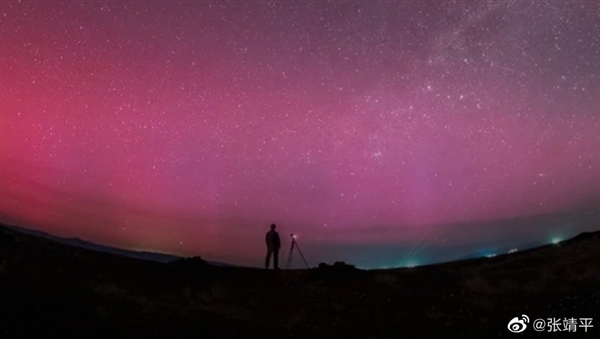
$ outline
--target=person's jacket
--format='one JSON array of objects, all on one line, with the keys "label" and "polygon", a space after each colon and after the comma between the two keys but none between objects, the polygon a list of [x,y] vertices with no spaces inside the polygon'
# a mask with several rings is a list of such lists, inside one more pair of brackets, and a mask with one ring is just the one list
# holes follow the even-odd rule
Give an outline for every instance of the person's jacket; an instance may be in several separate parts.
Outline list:
[{"label": "person's jacket", "polygon": [[266,235],[266,239],[265,239],[267,247],[270,249],[280,249],[280,238],[278,232],[271,230]]}]

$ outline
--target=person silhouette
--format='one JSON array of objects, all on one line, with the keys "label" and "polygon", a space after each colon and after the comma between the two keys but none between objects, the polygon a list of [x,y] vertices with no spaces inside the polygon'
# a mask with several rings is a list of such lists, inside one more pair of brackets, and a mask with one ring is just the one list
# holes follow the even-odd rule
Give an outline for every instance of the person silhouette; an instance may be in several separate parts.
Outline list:
[{"label": "person silhouette", "polygon": [[276,229],[276,224],[271,224],[269,233],[268,231],[265,238],[267,249],[267,253],[265,263],[265,269],[269,269],[271,256],[273,256],[274,269],[277,270],[279,269],[278,264],[278,257],[279,251],[281,247],[280,238],[278,232],[274,229]]}]

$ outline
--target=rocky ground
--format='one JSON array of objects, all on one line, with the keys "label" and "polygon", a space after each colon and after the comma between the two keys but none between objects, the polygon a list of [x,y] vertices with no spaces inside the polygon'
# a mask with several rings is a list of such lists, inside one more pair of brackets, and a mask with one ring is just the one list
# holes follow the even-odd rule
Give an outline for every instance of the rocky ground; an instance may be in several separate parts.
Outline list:
[{"label": "rocky ground", "polygon": [[[0,227],[0,338],[54,338],[58,337],[113,338],[227,338],[260,337],[287,338],[325,337],[368,338],[412,337],[435,338],[486,338],[493,337],[600,338],[600,232],[588,233],[562,243],[504,256],[407,269],[359,271],[350,266],[322,266],[316,269],[278,272],[247,268],[212,267],[197,257],[166,264],[143,261],[71,247]],[[518,335],[508,331],[507,324],[513,318],[524,314],[531,318],[593,318],[592,329],[577,328],[577,333],[537,332],[530,327]]]}]

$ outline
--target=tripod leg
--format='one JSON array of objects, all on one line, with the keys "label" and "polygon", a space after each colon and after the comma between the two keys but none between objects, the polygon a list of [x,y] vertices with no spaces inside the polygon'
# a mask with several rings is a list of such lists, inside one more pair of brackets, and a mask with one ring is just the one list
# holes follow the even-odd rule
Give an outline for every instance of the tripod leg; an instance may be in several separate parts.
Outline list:
[{"label": "tripod leg", "polygon": [[306,260],[303,255],[301,251],[299,246],[297,245],[296,244],[297,249],[303,260],[307,268],[309,268],[309,267]]},{"label": "tripod leg", "polygon": [[288,270],[291,269],[292,260],[292,256],[295,243],[293,240],[290,249],[290,251],[288,257],[287,264],[287,268]]}]

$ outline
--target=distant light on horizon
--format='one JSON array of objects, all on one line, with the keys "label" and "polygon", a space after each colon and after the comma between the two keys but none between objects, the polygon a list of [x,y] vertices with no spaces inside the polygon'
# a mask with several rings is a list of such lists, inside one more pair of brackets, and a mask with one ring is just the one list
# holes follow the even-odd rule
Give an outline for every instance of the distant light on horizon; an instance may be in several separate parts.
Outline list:
[{"label": "distant light on horizon", "polygon": [[514,248],[510,250],[507,252],[510,254],[517,252],[519,250],[516,248]]},{"label": "distant light on horizon", "polygon": [[420,265],[416,260],[411,260],[407,262],[403,265],[403,266],[407,268],[413,268]]},{"label": "distant light on horizon", "polygon": [[554,245],[558,244],[564,240],[560,237],[553,237],[551,240],[552,244],[556,244]]}]

